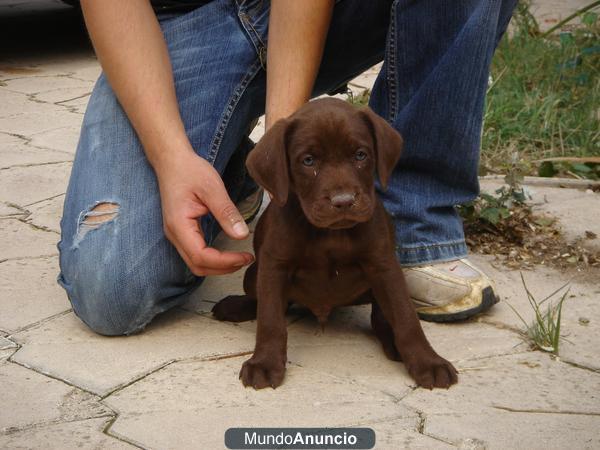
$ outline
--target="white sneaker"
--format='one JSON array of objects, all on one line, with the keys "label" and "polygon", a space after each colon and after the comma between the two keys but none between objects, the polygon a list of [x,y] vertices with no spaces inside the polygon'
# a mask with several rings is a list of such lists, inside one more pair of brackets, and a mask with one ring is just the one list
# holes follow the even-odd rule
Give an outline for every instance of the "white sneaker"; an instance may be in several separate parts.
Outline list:
[{"label": "white sneaker", "polygon": [[264,191],[261,187],[247,197],[236,204],[236,206],[243,218],[246,223],[250,223],[255,218],[259,211],[262,204]]},{"label": "white sneaker", "polygon": [[444,322],[462,320],[488,309],[500,300],[495,293],[495,286],[492,280],[466,258],[452,261],[421,266],[404,268],[409,294],[415,305],[420,318],[427,321]]}]

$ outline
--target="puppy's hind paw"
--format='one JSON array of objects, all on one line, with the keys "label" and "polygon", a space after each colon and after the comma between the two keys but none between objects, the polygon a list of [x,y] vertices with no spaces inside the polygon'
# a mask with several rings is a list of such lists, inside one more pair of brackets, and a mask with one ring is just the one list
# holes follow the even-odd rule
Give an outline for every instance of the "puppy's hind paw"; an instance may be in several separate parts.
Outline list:
[{"label": "puppy's hind paw", "polygon": [[257,304],[256,300],[245,295],[231,295],[220,300],[212,309],[213,316],[218,320],[222,321],[239,322],[247,321],[256,319]]}]

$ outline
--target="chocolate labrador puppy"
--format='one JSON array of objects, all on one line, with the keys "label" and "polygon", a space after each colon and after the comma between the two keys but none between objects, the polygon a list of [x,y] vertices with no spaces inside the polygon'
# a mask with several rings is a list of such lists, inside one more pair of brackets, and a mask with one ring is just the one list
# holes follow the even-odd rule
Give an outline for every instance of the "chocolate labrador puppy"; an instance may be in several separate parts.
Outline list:
[{"label": "chocolate labrador puppy", "polygon": [[384,120],[367,108],[357,109],[346,102],[334,98],[310,102],[289,118],[278,121],[249,154],[246,165],[252,177],[274,197],[257,224],[254,237],[255,262],[247,270],[244,281],[245,296],[230,296],[220,301],[212,310],[218,320],[241,321],[257,318],[256,346],[253,356],[243,364],[240,375],[243,384],[254,388],[277,387],[283,382],[287,357],[286,309],[290,302],[306,306],[323,324],[334,307],[372,302],[371,324],[388,358],[404,363],[417,384],[426,388],[446,388],[457,382],[457,372],[453,366],[434,351],[425,337],[413,305],[409,298],[402,271],[396,257],[393,225],[375,191],[374,177],[377,172],[383,190],[399,158],[403,143],[400,135]]}]

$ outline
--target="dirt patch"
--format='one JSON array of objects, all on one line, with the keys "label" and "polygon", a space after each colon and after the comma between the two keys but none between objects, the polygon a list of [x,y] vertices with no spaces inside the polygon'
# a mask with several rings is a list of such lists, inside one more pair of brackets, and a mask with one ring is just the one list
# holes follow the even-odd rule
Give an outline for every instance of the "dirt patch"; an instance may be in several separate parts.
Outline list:
[{"label": "dirt patch", "polygon": [[[512,269],[532,269],[536,266],[541,265],[562,269],[585,269],[593,267],[600,268],[600,253],[588,250],[583,244],[583,240],[568,243],[563,235],[554,218],[543,215],[534,214],[528,205],[515,205],[511,211],[509,217],[493,225],[481,219],[470,222],[464,224],[467,245],[474,252],[494,256],[506,266]],[[590,232],[585,239],[598,239],[599,237]]]},{"label": "dirt patch", "polygon": [[38,69],[29,67],[18,67],[4,66],[0,66],[0,72],[3,72],[7,74],[14,75],[31,75],[36,74],[42,72]]}]

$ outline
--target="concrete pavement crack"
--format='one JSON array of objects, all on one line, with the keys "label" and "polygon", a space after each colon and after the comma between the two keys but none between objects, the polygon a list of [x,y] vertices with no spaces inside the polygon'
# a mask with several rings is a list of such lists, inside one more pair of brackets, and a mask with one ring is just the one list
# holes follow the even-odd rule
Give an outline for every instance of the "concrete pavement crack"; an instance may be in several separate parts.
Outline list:
[{"label": "concrete pavement crack", "polygon": [[[91,95],[91,91],[87,93],[79,96],[78,96],[65,100],[57,101],[59,102],[54,102],[54,104],[59,105],[63,103],[64,103],[82,98],[86,97]],[[63,106],[68,106],[66,105],[60,105]]]},{"label": "concrete pavement crack", "polygon": [[31,227],[32,228],[37,231],[41,231],[55,234],[60,235],[60,233],[48,228],[44,226],[37,225],[31,222],[27,222],[27,218],[23,218],[17,217],[14,219],[16,220]]},{"label": "concrete pavement crack", "polygon": [[[68,421],[58,419],[52,422],[47,422],[43,425],[48,425],[66,423],[77,422],[104,417],[111,418],[105,426],[102,433],[114,439],[120,440],[137,448],[144,448],[120,436],[113,434],[110,429],[119,416],[120,413],[108,405],[103,401],[106,397],[102,397],[65,379],[55,376],[20,362],[15,361],[12,359],[16,352],[7,359],[9,363],[17,365],[49,378],[63,383],[73,388],[84,392],[99,400],[96,401],[107,409],[112,413],[87,418]],[[31,427],[25,427],[22,429],[10,429],[10,433],[13,433],[27,429],[34,428],[39,428],[41,424],[37,424]],[[155,370],[155,371],[171,363],[170,362]],[[142,377],[128,384],[132,384],[142,378]],[[15,342],[15,343],[20,348],[23,346]],[[151,373],[149,373],[144,376],[147,376]]]},{"label": "concrete pavement crack", "polygon": [[495,328],[502,330],[510,331],[520,335],[521,337],[523,333],[518,327],[507,325],[503,323],[499,322],[496,322],[492,320],[485,320],[485,318],[479,318],[474,322],[494,327]]},{"label": "concrete pavement crack", "polygon": [[59,317],[66,315],[73,310],[69,307],[68,309],[44,318],[32,323],[26,325],[18,329],[11,332],[8,336],[13,336],[20,333],[32,330],[45,323]]},{"label": "concrete pavement crack", "polygon": [[32,256],[23,256],[17,257],[7,258],[0,260],[0,264],[5,262],[12,261],[29,260],[42,259],[54,257],[58,256],[58,253],[53,253],[51,254],[40,255]]},{"label": "concrete pavement crack", "polygon": [[514,408],[498,405],[492,405],[492,408],[509,412],[520,413],[550,414],[574,415],[589,416],[600,416],[600,412],[588,412],[565,410],[554,410],[532,409],[526,409]]},{"label": "concrete pavement crack", "polygon": [[101,396],[102,401],[114,394],[132,385],[165,368],[172,364],[181,361],[178,359],[172,359],[160,365],[125,383],[119,385],[108,392]]},{"label": "concrete pavement crack", "polygon": [[[457,360],[452,361],[454,365],[458,365],[462,363],[479,361],[482,360],[506,356],[520,355],[532,353],[534,352],[534,350],[528,349],[522,351],[501,353],[490,355],[485,355],[468,358]],[[481,370],[483,368],[477,367],[457,367],[459,374],[463,371]]]},{"label": "concrete pavement crack", "polygon": [[28,137],[17,133],[8,132],[4,131],[0,131],[0,134],[3,134],[8,136],[15,137],[24,141],[26,145],[28,143],[32,140]]},{"label": "concrete pavement crack", "polygon": [[[120,413],[115,413],[116,415],[111,418],[105,426],[102,433],[112,438],[141,449],[145,449],[146,448],[122,436],[114,434],[111,429],[113,425],[119,417]],[[110,409],[114,411],[111,407]]]},{"label": "concrete pavement crack", "polygon": [[579,369],[589,371],[596,374],[600,374],[600,369],[596,369],[588,367],[585,366],[571,361],[560,358],[558,358],[560,362],[561,362]]},{"label": "concrete pavement crack", "polygon": [[[60,74],[47,74],[45,75],[41,74],[37,75],[33,74],[28,74],[21,76],[10,78],[6,78],[1,81],[5,82],[24,79],[39,78],[68,78],[80,81],[82,80],[75,78],[71,78],[76,72],[67,72]],[[12,91],[17,93],[26,94],[20,91]]]},{"label": "concrete pavement crack", "polygon": [[414,408],[409,408],[414,410],[417,414],[419,418],[419,422],[417,426],[416,431],[423,436],[453,446],[457,446],[453,442],[441,438],[427,433],[425,430],[428,418],[426,414],[422,411]]},{"label": "concrete pavement crack", "polygon": [[239,352],[236,353],[223,355],[213,356],[205,358],[199,358],[199,361],[215,361],[233,358],[249,355],[253,354],[254,350]]},{"label": "concrete pavement crack", "polygon": [[419,422],[417,426],[417,430],[419,434],[423,434],[424,432],[425,427],[427,418],[424,412],[420,411],[416,411],[419,417]]},{"label": "concrete pavement crack", "polygon": [[[77,389],[95,397],[97,397],[99,402],[103,399],[98,396],[98,395],[67,380],[54,375],[48,373],[24,363],[16,361],[12,358],[18,353],[18,349],[15,353],[8,358],[8,362],[22,367],[44,376],[63,383],[73,388]],[[20,346],[19,351],[22,347],[22,345],[18,345]]]},{"label": "concrete pavement crack", "polygon": [[102,418],[112,418],[115,416],[112,414],[102,414],[104,415],[93,416],[79,419],[65,420],[61,420],[60,418],[44,422],[29,425],[21,427],[8,427],[0,431],[0,436],[5,435],[9,435],[25,431],[39,429],[55,425],[75,423]]},{"label": "concrete pavement crack", "polygon": [[13,208],[17,209],[23,213],[28,215],[32,213],[31,212],[17,204],[10,202],[5,202],[6,205]]},{"label": "concrete pavement crack", "polygon": [[[65,150],[61,150],[49,147],[47,147],[39,145],[34,145],[31,140],[30,142],[26,142],[24,145],[32,149],[38,150],[42,150],[51,151],[57,153],[64,154],[65,156],[70,158],[67,162],[73,162],[73,160],[74,156],[72,152]],[[54,130],[54,131],[65,128],[70,128],[68,127],[63,127],[59,128]]]},{"label": "concrete pavement crack", "polygon": [[[3,338],[7,340],[15,346],[13,346],[0,348],[0,350],[7,350],[15,348],[16,349],[15,351],[19,349],[20,347],[18,343],[11,339],[9,334],[8,333],[4,336],[2,336]],[[0,330],[3,334],[4,332],[5,331]]]},{"label": "concrete pavement crack", "polygon": [[11,170],[9,169],[20,168],[25,168],[32,167],[45,166],[59,164],[70,163],[73,161],[70,159],[66,159],[68,160],[54,161],[47,162],[41,163],[17,164],[3,167],[0,167],[0,171]]},{"label": "concrete pavement crack", "polygon": [[42,199],[25,205],[23,206],[28,207],[33,206],[43,202],[48,201],[61,196],[65,195],[65,193],[61,193]]}]

